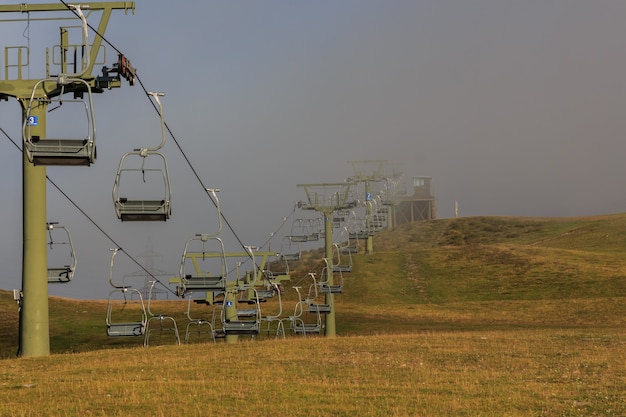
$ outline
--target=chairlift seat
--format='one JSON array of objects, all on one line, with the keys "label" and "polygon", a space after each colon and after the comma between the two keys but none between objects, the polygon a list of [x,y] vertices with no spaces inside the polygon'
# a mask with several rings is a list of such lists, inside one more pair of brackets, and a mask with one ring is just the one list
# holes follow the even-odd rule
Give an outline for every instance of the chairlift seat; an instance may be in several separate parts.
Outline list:
[{"label": "chairlift seat", "polygon": [[352,266],[350,265],[333,265],[332,267],[332,271],[335,272],[351,272],[352,268]]},{"label": "chairlift seat", "polygon": [[259,301],[263,300],[267,298],[273,298],[275,293],[274,290],[270,289],[263,289],[261,290],[257,290],[256,292],[259,299]]},{"label": "chairlift seat", "polygon": [[286,261],[299,261],[301,256],[300,253],[293,253],[289,254],[285,253],[287,254],[282,254],[283,259]]},{"label": "chairlift seat", "polygon": [[25,141],[25,145],[30,155],[34,165],[55,166],[88,166],[95,162],[95,150],[93,141],[86,139],[47,139],[43,140],[35,140]]},{"label": "chairlift seat", "polygon": [[331,305],[329,304],[321,304],[309,303],[307,306],[307,311],[308,313],[312,313],[327,314],[331,312]]},{"label": "chairlift seat", "polygon": [[171,216],[171,209],[170,202],[166,200],[130,200],[126,198],[119,198],[115,203],[116,212],[121,221],[166,221]]},{"label": "chairlift seat", "polygon": [[319,334],[321,331],[321,326],[316,323],[304,323],[298,320],[293,323],[292,329],[295,334],[304,334],[302,335],[311,334]]},{"label": "chairlift seat", "polygon": [[140,336],[144,335],[145,327],[145,322],[127,322],[125,323],[107,323],[107,335],[111,337],[125,337]]},{"label": "chairlift seat", "polygon": [[185,290],[205,291],[215,291],[219,290],[222,291],[226,289],[226,281],[224,277],[218,276],[200,277],[188,276],[181,280],[181,281]]},{"label": "chairlift seat", "polygon": [[70,282],[73,277],[73,270],[68,266],[60,268],[48,268],[48,283],[65,283]]},{"label": "chairlift seat", "polygon": [[237,316],[240,317],[256,317],[258,312],[258,310],[256,309],[237,309]]},{"label": "chairlift seat", "polygon": [[291,235],[293,236],[289,236],[289,238],[291,241],[296,243],[307,242],[309,241],[309,236],[307,235]]},{"label": "chairlift seat", "polygon": [[260,333],[260,322],[256,320],[230,320],[222,323],[222,329],[226,335],[255,335]]},{"label": "chairlift seat", "polygon": [[324,294],[328,294],[330,293],[335,294],[342,293],[343,289],[343,285],[334,285],[322,284],[320,287],[320,292]]}]

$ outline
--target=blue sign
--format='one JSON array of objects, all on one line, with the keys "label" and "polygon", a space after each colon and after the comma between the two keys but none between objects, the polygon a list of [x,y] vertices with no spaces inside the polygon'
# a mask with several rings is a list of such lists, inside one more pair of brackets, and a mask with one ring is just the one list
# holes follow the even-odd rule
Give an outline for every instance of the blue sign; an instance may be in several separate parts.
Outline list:
[{"label": "blue sign", "polygon": [[28,126],[38,126],[38,116],[29,116],[27,123]]},{"label": "blue sign", "polygon": [[367,194],[366,192],[366,201],[371,201],[372,199],[372,195],[369,191]]},{"label": "blue sign", "polygon": [[226,305],[228,306],[226,307],[231,307],[233,306],[233,302],[231,301],[227,301]]}]

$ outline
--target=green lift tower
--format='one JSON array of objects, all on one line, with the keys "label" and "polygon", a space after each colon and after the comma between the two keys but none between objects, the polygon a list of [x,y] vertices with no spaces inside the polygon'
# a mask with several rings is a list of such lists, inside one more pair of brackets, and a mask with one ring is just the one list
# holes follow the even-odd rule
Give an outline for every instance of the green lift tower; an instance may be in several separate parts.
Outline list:
[{"label": "green lift tower", "polygon": [[[350,187],[355,184],[348,182],[342,183],[300,184],[296,186],[304,188],[308,201],[299,203],[299,207],[304,210],[314,210],[322,213],[324,217],[325,259],[333,259],[332,222],[332,215],[334,211],[348,209],[354,207],[355,202],[349,200],[350,192]],[[332,337],[336,336],[335,318],[334,295],[331,291],[325,294],[325,304],[330,305],[330,312],[325,315],[325,336]],[[326,268],[327,275],[326,280],[329,286],[333,286],[333,273],[332,268]]]},{"label": "green lift tower", "polygon": [[[109,88],[121,87],[121,78],[125,78],[132,86],[135,78],[135,71],[124,56],[120,55],[112,68],[103,67],[101,75],[93,76],[92,72],[102,45],[104,33],[113,10],[119,9],[134,12],[134,2],[91,2],[68,5],[64,3],[0,5],[0,13],[20,14],[18,18],[4,21],[32,21],[61,20],[71,22],[67,27],[60,27],[60,44],[54,47],[52,51],[46,50],[45,77],[25,80],[31,75],[28,69],[30,58],[29,46],[5,46],[4,76],[0,78],[0,100],[17,99],[22,106],[23,166],[23,237],[22,286],[18,301],[20,306],[18,355],[26,357],[45,356],[50,354],[46,236],[46,166],[87,166],[95,161],[95,127],[91,102],[92,93],[101,93]],[[56,98],[60,99],[66,94],[73,95],[66,101],[80,100],[85,103],[89,127],[87,134],[77,139],[49,138],[46,131],[46,116],[49,104]],[[93,41],[89,42],[89,25],[86,20],[93,15],[100,18]],[[79,21],[82,41],[78,44],[70,44],[70,30],[75,30]],[[58,65],[59,73],[52,75],[49,68]],[[34,14],[45,14],[45,16],[31,19]]]}]

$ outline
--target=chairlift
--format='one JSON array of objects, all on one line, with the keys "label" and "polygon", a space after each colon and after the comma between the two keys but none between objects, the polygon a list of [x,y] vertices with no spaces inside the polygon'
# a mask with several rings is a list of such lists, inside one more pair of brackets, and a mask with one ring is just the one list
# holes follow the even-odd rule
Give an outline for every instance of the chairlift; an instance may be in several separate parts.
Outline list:
[{"label": "chairlift", "polygon": [[[189,293],[187,310],[186,314],[189,321],[186,327],[185,338],[184,337],[185,343],[189,343],[191,334],[195,334],[197,339],[199,340],[203,334],[208,335],[211,342],[215,342],[216,338],[216,333],[214,329],[212,321],[205,319],[192,317],[191,310],[192,303],[197,304],[205,300],[193,297],[193,293]],[[195,331],[192,332],[192,327],[195,327]]]},{"label": "chairlift", "polygon": [[[144,346],[149,346],[149,340],[151,332],[158,331],[161,335],[165,332],[171,331],[174,335],[176,344],[180,345],[180,339],[176,320],[172,317],[167,315],[155,313],[151,310],[152,299],[154,294],[153,290],[155,285],[158,282],[155,280],[150,281],[150,286],[147,310],[149,317],[147,320],[145,328]],[[158,327],[152,326],[151,328],[151,323],[155,321],[158,323]],[[166,326],[165,323],[168,323],[171,322],[171,327]]]},{"label": "chairlift", "polygon": [[[107,335],[111,337],[136,337],[144,335],[147,325],[147,313],[141,292],[137,289],[127,285],[115,283],[113,277],[114,262],[117,252],[121,249],[111,249],[112,253],[110,264],[109,284],[114,288],[109,294],[107,308],[106,323]],[[129,320],[128,318],[135,318],[139,315],[139,320]],[[138,298],[136,300],[132,299],[134,295]]]},{"label": "chairlift", "polygon": [[327,304],[324,302],[317,302],[318,298],[321,293],[320,288],[320,284],[317,280],[314,273],[309,273],[313,281],[309,288],[308,294],[304,300],[304,304],[306,307],[306,312],[309,313],[326,314],[330,313],[332,308],[331,304]]},{"label": "chairlift", "polygon": [[[160,98],[165,94],[150,92],[149,95],[158,103],[161,122],[161,143],[153,148],[148,147],[136,149],[123,155],[118,167],[113,190],[113,198],[117,217],[122,221],[165,221],[169,219],[171,214],[171,187],[166,157],[159,150],[165,145],[166,133],[162,104]],[[124,189],[120,187],[120,183],[127,183],[131,180],[135,181]],[[124,191],[132,193],[134,195],[121,197]],[[144,195],[137,195],[140,191]]]},{"label": "chairlift", "polygon": [[290,280],[290,272],[288,260],[283,254],[277,253],[272,257],[273,261],[268,261],[265,268],[262,272],[265,279],[271,284],[277,281],[283,281]]},{"label": "chairlift", "polygon": [[348,226],[343,226],[337,238],[338,243],[337,244],[341,255],[342,254],[347,254],[358,253],[359,245],[357,237],[351,237],[351,233],[349,231]]},{"label": "chairlift", "polygon": [[[76,269],[77,261],[74,248],[69,230],[63,226],[59,226],[57,222],[50,222],[46,223],[48,234],[48,283],[66,283],[72,280]],[[54,250],[63,247],[70,250],[63,252],[62,257],[58,257]],[[55,263],[60,261],[64,263],[62,266]],[[69,260],[69,264],[65,262]]]},{"label": "chairlift", "polygon": [[345,221],[345,217],[343,216],[333,216],[332,221],[332,228],[340,228]]},{"label": "chairlift", "polygon": [[[35,165],[52,166],[88,166],[95,162],[96,156],[96,130],[91,87],[85,80],[81,78],[91,65],[88,36],[88,26],[80,5],[70,5],[82,21],[82,47],[86,50],[87,62],[80,72],[68,74],[62,73],[56,79],[50,78],[39,80],[33,87],[26,109],[22,128],[23,148],[28,160]],[[33,115],[33,105],[35,101],[46,104],[56,104],[49,112],[59,108],[64,104],[69,104],[71,108],[75,108],[74,104],[84,109],[86,118],[86,131],[77,138],[45,138],[31,134],[31,127],[38,125],[37,115]],[[73,99],[63,99],[62,96],[66,93],[73,93]],[[46,84],[54,83],[54,88],[48,88]],[[58,96],[57,100],[51,101],[50,97]],[[83,99],[86,93],[87,99]]]},{"label": "chairlift", "polygon": [[189,291],[225,291],[226,289],[228,270],[227,265],[226,254],[223,242],[218,236],[207,234],[197,234],[186,242],[183,253],[179,270],[178,285],[176,291],[178,296],[183,297]]},{"label": "chairlift", "polygon": [[[283,244],[281,246],[281,257],[287,262],[292,261],[296,261],[300,260],[301,256],[301,250],[300,246],[298,242],[293,242],[290,236],[286,236],[283,240]],[[287,239],[288,243],[284,241]]]},{"label": "chairlift", "polygon": [[[320,293],[327,294],[331,293],[335,294],[343,292],[343,274],[340,270],[338,273],[339,280],[337,284],[334,279],[334,274],[331,269],[331,274],[333,274],[333,285],[329,284],[328,279],[318,282],[320,289]],[[328,271],[329,267],[332,269],[328,258],[324,258],[325,266],[322,272],[322,276],[326,278]]]},{"label": "chairlift", "polygon": [[[269,334],[271,326],[274,322],[278,323],[275,335],[276,337],[280,336],[285,337],[284,331],[284,327],[280,326],[281,317],[283,312],[282,298],[281,293],[281,289],[277,283],[270,284],[270,290],[277,294],[278,302],[278,312],[274,314],[269,314],[262,317],[262,321],[267,322],[267,333]],[[259,292],[259,296],[261,295]]]},{"label": "chairlift", "polygon": [[[341,264],[341,254],[343,253],[338,243],[333,243],[334,250],[333,248],[332,270],[334,272],[351,272],[352,268],[352,259],[351,252],[349,251],[345,253],[348,257],[348,264]],[[334,262],[336,258],[336,263]]]},{"label": "chairlift", "polygon": [[298,293],[298,300],[294,308],[294,314],[280,320],[278,324],[279,328],[277,332],[282,331],[284,335],[285,327],[285,322],[289,323],[288,329],[296,335],[301,335],[305,337],[310,334],[320,334],[322,326],[320,311],[315,312],[316,322],[304,322],[304,315],[306,311],[305,306],[307,304],[307,300],[302,300],[301,287],[297,286],[292,287]]},{"label": "chairlift", "polygon": [[306,221],[307,241],[315,241],[320,240],[323,230],[321,219],[317,218],[311,218],[304,220]]},{"label": "chairlift", "polygon": [[[260,333],[261,323],[261,312],[259,299],[257,294],[252,308],[242,309],[236,308],[226,308],[233,306],[228,304],[222,310],[221,315],[222,329],[225,335],[257,335]],[[246,288],[235,288],[228,291],[240,291]],[[225,303],[232,303],[232,301],[228,301]]]},{"label": "chairlift", "polygon": [[301,218],[297,218],[292,221],[291,231],[288,237],[291,242],[299,243],[308,242],[309,240],[309,235],[307,232],[307,224],[305,223],[305,219]]}]

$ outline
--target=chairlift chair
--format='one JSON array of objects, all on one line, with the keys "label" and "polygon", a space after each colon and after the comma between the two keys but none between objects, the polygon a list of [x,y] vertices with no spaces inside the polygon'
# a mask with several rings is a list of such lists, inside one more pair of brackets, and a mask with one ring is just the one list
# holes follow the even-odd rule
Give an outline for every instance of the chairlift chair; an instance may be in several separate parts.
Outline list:
[{"label": "chairlift chair", "polygon": [[[58,99],[53,102],[59,104],[49,112],[59,107],[63,104],[68,104],[74,108],[73,104],[84,108],[86,120],[86,131],[77,138],[44,138],[31,134],[31,126],[36,126],[37,122],[36,117],[32,115],[33,109],[33,103],[36,99],[37,90],[41,88],[46,90],[45,83],[58,82],[58,79],[44,79],[39,81],[34,85],[23,123],[23,135],[24,150],[29,161],[35,165],[52,166],[88,166],[95,162],[96,156],[96,147],[95,143],[96,131],[91,88],[87,82],[80,78],[66,78],[63,85],[58,85],[50,94],[58,89]],[[68,90],[75,91],[73,99],[63,99],[62,96]],[[51,102],[47,95],[41,100]],[[86,93],[87,100],[79,98]]]},{"label": "chairlift chair", "polygon": [[[301,251],[300,246],[298,242],[293,242],[290,236],[286,236],[283,240],[283,244],[281,246],[281,255],[283,259],[287,262],[292,261],[296,261],[300,260],[301,256]],[[285,239],[288,240],[288,244],[284,243]]]},{"label": "chairlift chair", "polygon": [[[321,293],[326,294],[330,293],[337,294],[343,292],[343,274],[340,270],[338,273],[339,280],[336,284],[333,276],[333,285],[329,284],[328,279],[318,282],[319,287]],[[330,267],[332,269],[328,258],[324,258],[325,265],[326,265],[322,271],[322,276],[326,277]],[[335,274],[332,271],[331,269],[331,274]]]},{"label": "chairlift chair", "polygon": [[290,234],[288,237],[291,242],[299,243],[308,242],[309,240],[309,236],[307,232],[307,224],[305,223],[305,219],[301,218],[297,218],[292,221],[292,224]]},{"label": "chairlift chair", "polygon": [[[107,306],[106,325],[107,335],[111,337],[134,337],[143,336],[145,332],[147,324],[147,313],[141,292],[137,289],[123,284],[118,284],[114,282],[113,275],[114,260],[120,248],[112,249],[110,265],[109,283],[114,289],[109,293]],[[118,318],[122,311],[127,311],[134,310],[129,312],[134,318],[135,313],[140,316],[138,320],[127,320],[128,315],[124,315],[124,321]],[[136,309],[127,308],[133,300],[133,296],[138,297],[134,302]]]},{"label": "chairlift chair", "polygon": [[278,312],[274,314],[269,314],[261,317],[262,321],[267,322],[267,333],[269,334],[271,326],[274,322],[278,323],[275,335],[277,337],[282,336],[284,339],[284,327],[280,326],[280,323],[283,310],[281,291],[280,286],[276,283],[271,283],[270,286],[271,290],[277,295],[278,301]]},{"label": "chairlift chair", "polygon": [[[350,250],[346,253],[348,256],[348,264],[341,264],[341,254],[342,252],[339,244],[335,243],[333,245],[334,248],[333,253],[334,254],[331,267],[333,272],[352,272],[352,258]],[[337,262],[335,264],[335,257]]]},{"label": "chairlift chair", "polygon": [[[74,248],[69,230],[63,226],[59,226],[57,222],[50,222],[46,224],[48,232],[48,274],[48,283],[66,283],[72,280],[76,269],[77,261]],[[63,255],[63,260],[69,260],[69,264],[51,266],[49,261],[58,262],[57,256],[51,257],[52,253],[55,247],[67,247],[70,252]],[[55,240],[58,236],[63,240]],[[60,231],[58,234],[56,231]]]},{"label": "chairlift chair", "polygon": [[306,313],[326,314],[330,313],[332,309],[332,305],[316,301],[321,293],[320,288],[320,284],[317,280],[314,273],[309,273],[313,281],[309,288],[308,294],[304,300],[304,304],[306,307]]},{"label": "chairlift chair", "polygon": [[[171,215],[171,197],[172,193],[167,162],[165,155],[158,151],[165,145],[166,133],[162,104],[159,97],[165,94],[149,92],[149,94],[158,103],[161,122],[161,143],[153,148],[148,147],[136,149],[123,155],[118,167],[113,190],[113,198],[117,217],[122,221],[167,221]],[[127,196],[122,197],[122,190],[119,185],[131,179],[136,180],[132,185],[138,188],[130,191],[136,193],[142,191],[147,197]],[[136,181],[139,177],[143,180],[144,185]],[[148,161],[153,162],[155,166],[147,166]],[[141,160],[140,164],[133,163]],[[141,184],[141,190],[137,185]]]},{"label": "chairlift chair", "polygon": [[311,334],[320,334],[322,328],[320,311],[317,311],[315,315],[316,317],[316,322],[305,322],[304,320],[305,306],[307,301],[302,299],[301,292],[300,293],[301,287],[297,286],[292,287],[298,293],[298,301],[294,308],[294,314],[280,320],[279,323],[279,330],[285,331],[285,322],[289,323],[288,329],[296,335],[301,335],[304,337]]},{"label": "chairlift chair", "polygon": [[[218,236],[203,234],[198,234],[186,242],[181,261],[178,280],[179,285],[176,289],[178,296],[183,297],[189,291],[226,291],[226,285],[228,272],[226,254],[223,242]],[[196,247],[199,241],[201,245],[201,249]]]},{"label": "chairlift chair", "polygon": [[[39,80],[33,87],[23,121],[22,132],[24,151],[29,161],[35,165],[54,166],[88,166],[95,162],[96,156],[96,130],[91,87],[82,77],[91,66],[88,36],[88,26],[80,5],[69,5],[81,19],[82,39],[82,47],[86,50],[87,62],[78,73],[62,73],[55,79],[50,78]],[[86,132],[77,138],[44,138],[31,134],[31,127],[37,125],[37,118],[33,113],[33,105],[35,101],[46,103],[59,103],[50,112],[60,107],[64,104],[76,104],[84,109],[86,117]],[[62,99],[63,95],[68,92],[74,94],[74,99]],[[54,88],[48,89],[46,85],[54,82]],[[58,96],[58,100],[52,101],[50,97]],[[86,93],[87,100],[82,99]]]},{"label": "chairlift chair", "polygon": [[[176,343],[180,345],[180,339],[176,321],[173,317],[166,315],[152,312],[151,308],[152,300],[154,293],[153,289],[157,281],[155,280],[150,281],[150,286],[147,310],[149,317],[147,320],[145,328],[144,346],[149,346],[149,340],[151,332],[158,331],[162,336],[163,332],[171,331],[174,335]],[[151,327],[151,323],[155,321],[159,324],[157,328]],[[166,327],[165,322],[171,322],[171,327]]]},{"label": "chairlift chair", "polygon": [[[198,339],[204,334],[209,335],[210,341],[215,343],[216,337],[216,333],[214,329],[212,321],[206,319],[198,318],[193,318],[191,315],[191,310],[192,302],[197,305],[196,301],[203,301],[195,298],[194,300],[193,293],[189,293],[187,310],[186,314],[189,321],[186,327],[185,338],[185,343],[189,343],[190,337],[194,333]],[[191,330],[192,326],[195,326],[195,332]]]},{"label": "chairlift chair", "polygon": [[[252,308],[244,309],[234,308],[226,308],[233,306],[227,304],[222,310],[221,315],[222,329],[225,335],[257,335],[260,333],[261,323],[261,311],[258,296]],[[238,288],[233,291],[239,291],[243,288]],[[231,303],[233,301],[227,301],[227,303]],[[234,314],[230,313],[233,311],[235,312]]]}]

